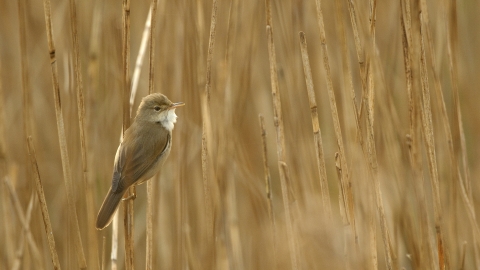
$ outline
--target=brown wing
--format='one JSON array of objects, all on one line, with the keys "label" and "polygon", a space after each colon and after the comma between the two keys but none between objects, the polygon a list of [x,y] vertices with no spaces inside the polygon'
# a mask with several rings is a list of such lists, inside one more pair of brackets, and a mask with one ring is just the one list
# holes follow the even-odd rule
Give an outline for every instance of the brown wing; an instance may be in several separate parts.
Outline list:
[{"label": "brown wing", "polygon": [[168,146],[170,135],[165,129],[158,126],[153,126],[140,129],[137,129],[138,133],[137,135],[127,131],[124,140],[119,147],[116,155],[112,183],[112,191],[116,193],[121,192],[138,181],[155,165],[159,158],[161,158]]}]

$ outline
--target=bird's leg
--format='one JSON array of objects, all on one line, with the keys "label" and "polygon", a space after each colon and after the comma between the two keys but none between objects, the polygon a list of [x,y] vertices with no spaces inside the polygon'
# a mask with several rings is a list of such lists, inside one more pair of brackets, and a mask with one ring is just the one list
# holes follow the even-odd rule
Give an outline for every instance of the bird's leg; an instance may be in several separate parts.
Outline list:
[{"label": "bird's leg", "polygon": [[136,185],[132,186],[132,193],[131,195],[127,197],[122,199],[122,201],[133,200],[135,200],[137,195],[136,194],[136,188],[135,186]]}]

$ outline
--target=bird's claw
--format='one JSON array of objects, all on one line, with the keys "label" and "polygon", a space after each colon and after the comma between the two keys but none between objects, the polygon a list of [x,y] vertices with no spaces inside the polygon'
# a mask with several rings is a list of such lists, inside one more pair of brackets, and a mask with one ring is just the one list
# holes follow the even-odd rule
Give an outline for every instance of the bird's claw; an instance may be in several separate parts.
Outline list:
[{"label": "bird's claw", "polygon": [[122,199],[122,201],[135,200],[136,198],[136,193],[135,193],[131,194],[131,195],[127,197]]}]

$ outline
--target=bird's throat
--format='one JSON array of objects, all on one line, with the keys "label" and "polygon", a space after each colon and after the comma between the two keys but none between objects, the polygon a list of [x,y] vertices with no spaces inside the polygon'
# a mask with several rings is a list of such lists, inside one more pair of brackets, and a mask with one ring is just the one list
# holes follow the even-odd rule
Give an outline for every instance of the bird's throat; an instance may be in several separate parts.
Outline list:
[{"label": "bird's throat", "polygon": [[169,131],[172,131],[174,127],[174,123],[176,123],[177,116],[175,113],[175,109],[172,109],[161,113],[160,116],[160,121],[159,121],[162,126]]}]

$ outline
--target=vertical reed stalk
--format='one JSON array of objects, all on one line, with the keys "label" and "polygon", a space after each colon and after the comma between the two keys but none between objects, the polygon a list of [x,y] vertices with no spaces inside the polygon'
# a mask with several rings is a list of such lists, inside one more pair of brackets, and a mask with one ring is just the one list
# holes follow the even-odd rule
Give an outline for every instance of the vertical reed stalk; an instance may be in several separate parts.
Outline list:
[{"label": "vertical reed stalk", "polygon": [[142,67],[147,46],[147,43],[150,44],[149,42],[151,33],[152,13],[152,4],[149,9],[149,12],[147,16],[139,50],[136,60],[135,64],[135,68],[132,77],[132,84],[130,96],[130,105],[129,103],[130,111],[130,116],[132,116],[132,111],[138,87],[141,70]]},{"label": "vertical reed stalk", "polygon": [[[448,23],[447,27],[448,31],[448,39],[447,43],[448,47],[449,64],[453,95],[453,118],[454,122],[453,131],[453,137],[455,156],[457,160],[460,156],[463,163],[463,167],[465,179],[465,185],[467,193],[471,198],[471,184],[468,167],[468,162],[463,124],[459,98],[458,75],[458,38],[457,7],[456,0],[446,1],[445,2],[449,10],[448,19],[444,21]],[[477,262],[480,260],[476,257]]]},{"label": "vertical reed stalk", "polygon": [[[6,122],[5,113],[5,105],[4,98],[3,83],[2,76],[0,76],[0,105],[2,109],[0,111],[0,179],[5,179],[7,174],[6,149],[6,141],[5,120]],[[10,210],[7,198],[6,189],[5,187],[2,187],[0,191],[0,203],[2,204],[3,216],[3,220],[8,220]],[[12,236],[14,235],[12,232],[12,227],[15,225],[10,222],[3,225],[4,232],[3,243],[4,246],[9,247],[13,246]],[[5,253],[3,266],[7,268],[11,268],[11,262],[14,256],[14,249],[7,249]],[[3,74],[3,68],[2,63],[4,63],[0,56],[0,74]]]},{"label": "vertical reed stalk", "polygon": [[298,269],[297,254],[295,246],[295,237],[291,218],[289,192],[290,188],[287,182],[289,178],[286,160],[284,126],[282,114],[281,102],[278,83],[277,63],[273,36],[271,7],[270,0],[266,0],[266,10],[267,24],[266,29],[270,68],[270,74],[272,98],[273,102],[274,125],[276,129],[276,140],[277,148],[278,164],[283,201],[285,212],[287,232],[287,236],[292,269]]},{"label": "vertical reed stalk", "polygon": [[51,258],[53,264],[53,268],[60,270],[60,265],[58,256],[55,245],[55,242],[47,206],[44,192],[43,187],[41,180],[37,162],[36,154],[32,138],[29,136],[27,140],[28,147],[30,160],[33,169],[35,185],[37,194],[41,208],[42,215],[44,223],[44,227],[49,247]]},{"label": "vertical reed stalk", "polygon": [[201,94],[202,127],[202,174],[206,212],[207,226],[207,243],[208,248],[212,248],[212,252],[214,252],[214,219],[212,205],[212,200],[210,190],[210,178],[215,176],[210,151],[212,151],[213,143],[213,131],[211,123],[210,110],[211,71],[216,32],[217,0],[213,0],[212,5],[212,9],[207,56],[206,65],[206,79],[204,91]]},{"label": "vertical reed stalk", "polygon": [[366,106],[367,122],[367,149],[368,157],[367,155],[370,170],[372,175],[375,193],[377,210],[379,215],[380,223],[386,258],[387,268],[390,269],[396,269],[397,267],[393,260],[393,254],[389,230],[386,219],[380,184],[378,177],[378,165],[377,158],[374,135],[374,85],[373,81],[374,69],[374,64],[372,61],[369,71],[369,78],[367,92],[367,102]]},{"label": "vertical reed stalk", "polygon": [[18,3],[19,30],[20,44],[21,72],[22,70],[22,85],[23,107],[23,123],[25,138],[31,133],[30,128],[29,112],[30,108],[29,93],[29,78],[28,69],[29,65],[27,55],[26,33],[25,18],[25,0],[19,0]]},{"label": "vertical reed stalk", "polygon": [[351,189],[351,185],[348,167],[343,142],[340,123],[337,110],[335,97],[329,61],[328,54],[322,9],[320,0],[316,0],[316,5],[317,21],[319,26],[321,46],[323,57],[323,62],[327,77],[327,84],[329,99],[337,145],[339,150],[340,160],[342,171],[340,182],[345,213],[348,221],[351,226],[356,244],[357,242],[357,234],[356,230],[354,208],[353,193]]},{"label": "vertical reed stalk", "polygon": [[315,147],[317,164],[320,180],[320,184],[322,196],[323,208],[326,215],[329,220],[332,221],[332,213],[328,183],[326,172],[323,148],[321,134],[321,130],[319,124],[318,115],[313,82],[309,59],[308,52],[306,37],[304,32],[300,32],[300,44],[303,63],[303,66],[305,77],[310,108],[312,121],[313,130],[314,142]]},{"label": "vertical reed stalk", "polygon": [[[122,5],[123,9],[122,24],[123,22],[122,42],[123,86],[123,134],[127,130],[130,125],[130,113],[129,102],[131,82],[130,79],[130,0],[124,0]],[[124,203],[124,227],[125,249],[125,268],[128,270],[134,270],[134,264],[134,209],[135,187],[131,186],[125,194],[125,198],[129,198]]]},{"label": "vertical reed stalk", "polygon": [[362,114],[362,109],[365,105],[366,98],[367,84],[366,72],[367,74],[365,60],[364,49],[361,43],[358,30],[355,6],[353,0],[347,0],[348,4],[348,8],[353,32],[356,51],[357,55],[357,59],[359,64],[359,68],[362,87],[362,95],[361,104],[358,112],[359,116],[357,117],[361,118]]},{"label": "vertical reed stalk", "polygon": [[271,180],[270,172],[268,164],[268,157],[266,132],[264,118],[262,115],[259,115],[260,126],[261,130],[262,144],[262,151],[264,170],[265,184],[266,190],[266,195],[268,206],[269,217],[271,225],[271,236],[273,244],[274,266],[278,268],[277,259],[277,249],[276,230],[275,217],[274,213],[272,197],[273,197],[272,193]]},{"label": "vertical reed stalk", "polygon": [[[155,181],[151,180],[147,182],[147,205],[146,244],[146,269],[149,270],[153,269],[153,208],[153,202],[155,187],[154,189]],[[150,41],[149,48],[150,52],[149,59],[150,70],[149,75],[149,94],[154,93],[154,77],[155,41],[156,9],[157,11],[157,0],[152,0],[151,6],[149,14],[152,14],[151,19],[150,26]]]},{"label": "vertical reed stalk", "polygon": [[[225,202],[226,206],[225,209],[227,222],[229,229],[225,228],[228,232],[231,252],[232,256],[231,261],[233,266],[232,269],[245,269],[243,256],[242,249],[242,243],[240,235],[239,227],[238,210],[236,191],[236,182],[234,176],[234,172],[227,177],[226,190],[225,194],[226,194]],[[232,170],[235,171],[237,165],[233,164]]]},{"label": "vertical reed stalk", "polygon": [[[353,84],[352,77],[351,67],[350,63],[348,59],[348,49],[345,31],[345,27],[342,14],[342,0],[336,0],[336,19],[338,27],[337,28],[338,35],[340,38],[342,49],[342,61],[343,73],[344,87],[347,87],[350,92],[350,96],[354,112],[354,117],[357,130],[357,138],[361,146],[363,147],[363,137],[361,131],[361,127],[359,117],[358,115],[359,113],[356,102],[356,96]],[[347,94],[344,95],[347,96]]]},{"label": "vertical reed stalk", "polygon": [[280,181],[282,193],[282,196],[285,212],[286,223],[288,239],[289,248],[291,260],[291,265],[293,270],[299,269],[297,259],[297,254],[295,244],[293,224],[291,216],[292,216],[290,208],[289,196],[288,192],[288,188],[287,184],[289,180],[288,176],[289,176],[288,168],[286,162],[278,161],[281,172],[280,175]]},{"label": "vertical reed stalk", "polygon": [[[273,103],[274,115],[274,124],[276,128],[277,148],[277,155],[280,162],[286,162],[285,144],[284,131],[284,127],[282,113],[281,102],[278,84],[277,66],[276,59],[275,47],[273,39],[273,30],[271,14],[270,0],[266,0],[267,20],[267,37],[269,57],[270,67],[271,87]],[[279,170],[282,171],[281,166],[279,163]]]},{"label": "vertical reed stalk", "polygon": [[400,0],[401,12],[403,13],[400,15],[402,30],[402,42],[404,58],[404,63],[407,91],[409,106],[409,115],[410,121],[409,134],[407,138],[407,142],[409,149],[410,162],[413,173],[415,185],[415,192],[419,205],[419,219],[421,237],[420,238],[420,247],[427,251],[425,256],[421,256],[423,261],[428,261],[424,266],[433,269],[437,268],[435,259],[435,248],[430,236],[430,222],[428,218],[428,214],[425,196],[423,172],[421,164],[419,151],[420,147],[419,143],[420,139],[417,131],[418,119],[418,109],[416,105],[418,101],[417,97],[417,91],[413,92],[412,58],[412,40],[411,25],[410,0]]},{"label": "vertical reed stalk", "polygon": [[445,250],[444,229],[443,228],[440,191],[437,166],[434,139],[432,117],[432,113],[430,103],[430,92],[429,88],[428,75],[425,52],[424,38],[425,32],[422,14],[420,14],[421,53],[421,74],[422,96],[422,101],[421,110],[424,136],[425,144],[427,149],[427,153],[430,175],[433,197],[433,204],[435,225],[437,242],[437,246],[440,269],[449,269],[447,253]]},{"label": "vertical reed stalk", "polygon": [[85,191],[85,195],[87,219],[88,244],[89,260],[89,264],[92,265],[98,264],[99,260],[98,255],[98,243],[96,235],[96,231],[93,225],[94,223],[95,215],[92,185],[88,178],[88,171],[87,150],[85,134],[85,106],[83,88],[83,82],[81,70],[82,70],[79,52],[79,45],[77,29],[77,19],[76,4],[75,0],[69,0],[70,12],[70,21],[72,42],[73,46],[75,83],[76,87],[77,101],[77,105],[79,124],[81,149],[82,163],[83,179]]},{"label": "vertical reed stalk", "polygon": [[47,37],[52,75],[52,79],[54,99],[58,133],[61,153],[62,164],[64,180],[66,188],[68,205],[70,217],[73,225],[74,241],[79,268],[86,269],[86,263],[80,232],[74,198],[75,198],[74,194],[73,185],[71,179],[71,171],[69,161],[65,131],[63,116],[60,97],[60,91],[59,87],[57,66],[55,45],[53,39],[53,34],[51,18],[51,7],[50,0],[44,0],[44,10],[45,16]]},{"label": "vertical reed stalk", "polygon": [[111,261],[111,269],[113,270],[117,270],[117,265],[118,261],[117,256],[118,258],[118,237],[119,217],[119,212],[121,212],[117,210],[113,219],[112,224],[112,243],[110,259]]},{"label": "vertical reed stalk", "polygon": [[104,270],[105,270],[106,256],[106,238],[107,237],[103,236],[102,247],[101,268],[99,269]]},{"label": "vertical reed stalk", "polygon": [[[453,95],[453,119],[454,123],[453,128],[453,147],[455,160],[457,163],[460,157],[463,164],[464,181],[460,178],[462,197],[466,205],[467,211],[474,231],[474,235],[476,239],[477,245],[474,246],[475,261],[477,268],[480,263],[480,248],[478,243],[480,240],[478,224],[476,223],[474,204],[472,202],[472,191],[466,146],[460,103],[458,83],[459,79],[458,74],[458,38],[457,5],[456,1],[445,1],[445,4],[450,12],[446,14],[449,18],[444,21],[448,23],[448,38],[447,42],[449,62],[449,67],[450,71]],[[462,175],[458,171],[457,174]]]},{"label": "vertical reed stalk", "polygon": [[[421,7],[422,13],[425,17],[425,29],[429,52],[430,63],[433,73],[436,97],[437,103],[441,111],[441,118],[447,139],[448,148],[452,166],[453,180],[452,186],[456,187],[458,183],[470,222],[471,222],[475,245],[480,249],[480,230],[476,221],[474,204],[471,201],[471,190],[468,169],[464,163],[464,170],[465,180],[463,180],[459,165],[456,151],[454,146],[454,142],[446,108],[442,87],[437,70],[437,65],[436,56],[430,31],[428,12],[425,0],[421,0]],[[463,127],[461,127],[461,112],[459,107],[458,88],[453,90],[454,93],[454,116],[456,116],[455,122],[458,122],[458,128],[455,129],[456,132],[462,130],[462,134],[457,136],[455,141],[458,142],[458,138],[460,137],[460,145],[464,144],[463,131]],[[452,62],[451,76],[453,80],[458,80],[457,75],[454,75],[453,69],[455,69],[456,61],[451,58]],[[464,162],[467,162],[466,153],[462,147],[462,157]],[[477,263],[480,262],[480,259],[477,253],[475,257]],[[456,20],[456,15],[451,15],[451,20]],[[449,39],[450,44],[457,42]],[[457,31],[453,27],[450,32]],[[456,35],[450,35],[451,39]],[[453,85],[458,85],[456,81]],[[449,56],[453,56],[450,52]],[[455,45],[451,47],[452,49]]]}]

